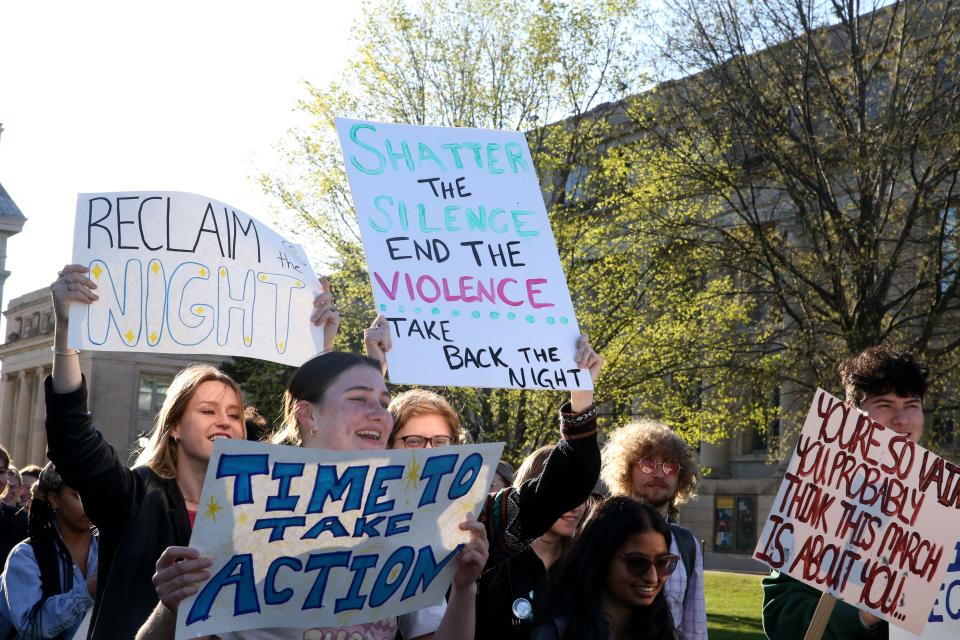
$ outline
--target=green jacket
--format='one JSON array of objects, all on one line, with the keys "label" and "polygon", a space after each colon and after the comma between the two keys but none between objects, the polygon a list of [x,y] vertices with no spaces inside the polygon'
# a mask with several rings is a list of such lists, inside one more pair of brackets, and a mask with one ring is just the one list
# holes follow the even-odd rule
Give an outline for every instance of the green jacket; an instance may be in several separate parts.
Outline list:
[{"label": "green jacket", "polygon": [[[764,595],[762,614],[764,631],[770,640],[802,640],[809,625],[822,592],[777,571],[773,571],[761,581]],[[822,638],[826,640],[888,640],[888,627],[886,621],[881,621],[872,629],[867,629],[862,623],[859,617],[859,610],[851,605],[838,600],[834,608]]]}]

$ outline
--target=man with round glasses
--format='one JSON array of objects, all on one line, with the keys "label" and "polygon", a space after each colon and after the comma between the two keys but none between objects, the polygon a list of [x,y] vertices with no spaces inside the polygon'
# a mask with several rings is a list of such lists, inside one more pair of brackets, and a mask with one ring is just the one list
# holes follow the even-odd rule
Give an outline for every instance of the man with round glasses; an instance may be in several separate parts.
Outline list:
[{"label": "man with round glasses", "polygon": [[[601,477],[613,495],[630,496],[645,502],[656,509],[668,520],[675,518],[679,507],[695,496],[701,476],[698,464],[690,447],[674,432],[664,424],[653,420],[641,420],[626,425],[614,431],[603,450]],[[703,585],[703,558],[699,543],[689,530],[671,521],[672,540],[670,552],[681,559],[664,586],[664,592],[671,609],[675,626],[686,640],[705,640],[707,636],[706,612]]]}]

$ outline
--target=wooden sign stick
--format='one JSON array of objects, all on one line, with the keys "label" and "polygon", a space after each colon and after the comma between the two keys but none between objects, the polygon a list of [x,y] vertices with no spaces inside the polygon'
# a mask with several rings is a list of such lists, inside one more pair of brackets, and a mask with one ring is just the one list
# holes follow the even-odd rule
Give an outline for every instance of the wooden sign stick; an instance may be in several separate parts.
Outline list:
[{"label": "wooden sign stick", "polygon": [[826,593],[823,593],[817,605],[803,640],[820,640],[822,637],[836,602],[836,598]]}]

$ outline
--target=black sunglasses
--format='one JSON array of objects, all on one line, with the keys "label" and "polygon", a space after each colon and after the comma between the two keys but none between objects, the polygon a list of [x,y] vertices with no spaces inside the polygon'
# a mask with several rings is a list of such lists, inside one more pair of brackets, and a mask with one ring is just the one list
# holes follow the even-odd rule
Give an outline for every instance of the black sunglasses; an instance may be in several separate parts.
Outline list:
[{"label": "black sunglasses", "polygon": [[623,560],[628,573],[635,577],[644,577],[649,571],[652,565],[655,569],[657,576],[661,578],[669,576],[675,570],[679,560],[679,556],[670,554],[659,556],[655,559],[651,559],[641,554],[631,553],[633,554],[617,554],[617,556]]}]

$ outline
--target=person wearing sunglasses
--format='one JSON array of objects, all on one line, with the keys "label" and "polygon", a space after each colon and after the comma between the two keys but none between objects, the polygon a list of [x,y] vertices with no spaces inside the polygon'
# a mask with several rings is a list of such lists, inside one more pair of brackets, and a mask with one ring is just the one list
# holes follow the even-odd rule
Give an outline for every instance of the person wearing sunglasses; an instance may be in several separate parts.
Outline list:
[{"label": "person wearing sunglasses", "polygon": [[545,604],[535,617],[541,621],[530,636],[531,640],[676,640],[684,637],[676,628],[662,587],[678,566],[679,556],[670,553],[671,529],[660,513],[649,505],[624,496],[615,496],[603,502],[592,511],[557,572],[551,573]]},{"label": "person wearing sunglasses", "polygon": [[675,627],[686,640],[704,640],[708,637],[703,582],[703,557],[699,543],[689,530],[671,521],[676,519],[679,507],[695,496],[701,475],[693,452],[686,442],[665,424],[652,420],[641,420],[626,425],[614,431],[603,450],[601,476],[613,495],[630,496],[651,506],[670,522],[672,536],[670,553],[680,556],[680,564],[671,574],[664,589],[666,599],[670,606]]}]

